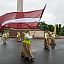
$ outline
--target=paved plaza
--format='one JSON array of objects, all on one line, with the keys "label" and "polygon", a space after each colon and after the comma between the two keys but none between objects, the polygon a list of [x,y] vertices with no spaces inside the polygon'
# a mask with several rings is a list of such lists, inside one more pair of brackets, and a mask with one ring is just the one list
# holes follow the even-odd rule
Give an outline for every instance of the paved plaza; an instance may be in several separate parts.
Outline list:
[{"label": "paved plaza", "polygon": [[33,54],[35,58],[35,60],[34,61],[23,59],[21,58],[20,53],[22,46],[22,40],[21,42],[17,42],[16,38],[10,38],[7,40],[7,44],[3,44],[3,40],[2,42],[0,37],[0,64],[64,64],[64,39],[58,39],[54,40],[56,41],[56,46],[55,47],[51,46],[51,50],[50,51],[48,50],[44,50],[44,41],[41,39],[34,39],[32,40],[31,49]]}]

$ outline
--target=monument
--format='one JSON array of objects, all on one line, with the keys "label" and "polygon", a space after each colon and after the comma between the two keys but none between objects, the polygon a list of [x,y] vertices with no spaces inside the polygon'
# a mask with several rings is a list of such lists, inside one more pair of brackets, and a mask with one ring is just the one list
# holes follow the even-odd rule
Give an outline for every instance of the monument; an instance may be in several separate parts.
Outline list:
[{"label": "monument", "polygon": [[23,12],[23,0],[17,0],[17,12]]}]

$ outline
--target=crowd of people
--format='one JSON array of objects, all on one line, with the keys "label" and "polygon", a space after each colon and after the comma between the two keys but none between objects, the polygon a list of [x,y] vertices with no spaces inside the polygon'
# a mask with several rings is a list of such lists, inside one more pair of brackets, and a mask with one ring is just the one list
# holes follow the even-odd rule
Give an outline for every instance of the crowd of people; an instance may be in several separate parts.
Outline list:
[{"label": "crowd of people", "polygon": [[44,34],[44,49],[49,49],[50,51],[50,45],[56,46],[54,45],[56,45],[55,40],[56,35],[53,31],[52,34],[50,31],[46,30]]},{"label": "crowd of people", "polygon": [[[24,58],[29,59],[30,57],[32,61],[33,58],[34,60],[35,58],[32,53],[31,50],[31,39],[35,37],[34,36],[33,34],[31,37],[30,32],[29,30],[24,31],[26,32],[22,32],[24,35],[24,37],[21,51],[21,57]],[[50,50],[50,45],[56,46],[54,45],[56,45],[55,40],[55,36],[57,35],[53,32],[51,33],[50,31],[46,30],[44,33],[44,49]],[[9,32],[4,32],[2,36],[2,41],[3,39],[4,44],[6,44],[6,42],[9,37]],[[17,32],[17,42],[21,42],[21,36],[20,32]]]}]

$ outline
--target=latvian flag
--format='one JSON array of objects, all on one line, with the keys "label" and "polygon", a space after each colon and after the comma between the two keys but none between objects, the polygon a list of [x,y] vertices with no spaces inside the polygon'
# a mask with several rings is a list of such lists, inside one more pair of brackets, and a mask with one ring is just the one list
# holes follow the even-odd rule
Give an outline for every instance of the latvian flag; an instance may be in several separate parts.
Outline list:
[{"label": "latvian flag", "polygon": [[37,28],[39,22],[41,18],[45,8],[44,6],[44,9],[37,10],[26,12],[15,12],[7,13],[1,16],[1,21],[0,22],[2,27],[13,28],[23,29],[30,28],[34,29]]}]

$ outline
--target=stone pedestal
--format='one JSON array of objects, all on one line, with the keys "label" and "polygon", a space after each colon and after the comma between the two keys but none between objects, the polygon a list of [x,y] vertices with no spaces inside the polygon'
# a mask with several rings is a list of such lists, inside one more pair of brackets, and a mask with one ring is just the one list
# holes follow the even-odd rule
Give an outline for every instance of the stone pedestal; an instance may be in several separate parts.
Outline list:
[{"label": "stone pedestal", "polygon": [[[21,37],[23,40],[24,34],[21,32],[25,32],[26,29],[11,29],[13,28],[9,29],[9,37],[14,38],[18,37],[17,36],[17,31],[21,33]],[[39,29],[34,30],[36,29],[30,29],[30,35],[35,35],[34,39],[35,38],[43,38],[44,36],[44,31],[42,31]]]}]

